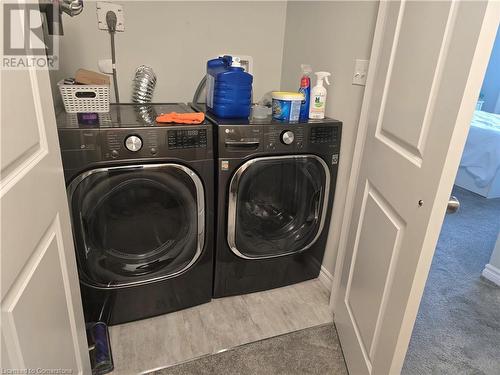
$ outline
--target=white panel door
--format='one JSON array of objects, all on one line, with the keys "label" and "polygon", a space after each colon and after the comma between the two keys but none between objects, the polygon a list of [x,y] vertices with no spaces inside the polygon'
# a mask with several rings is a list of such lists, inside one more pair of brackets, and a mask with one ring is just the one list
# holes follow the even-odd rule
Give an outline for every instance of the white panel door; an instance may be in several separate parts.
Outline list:
[{"label": "white panel door", "polygon": [[91,374],[72,237],[50,85],[48,70],[2,70],[0,81],[1,88],[0,193],[1,215],[1,362],[2,373],[8,369],[68,369],[74,374]]},{"label": "white panel door", "polygon": [[[420,300],[465,140],[498,22],[500,3],[435,1],[381,2],[374,40],[368,84],[362,114],[363,133],[358,136],[358,163],[350,182],[352,189],[346,234],[341,242],[342,261],[337,265],[339,283],[333,302],[336,324],[349,372],[354,375],[375,374],[398,374],[401,369]],[[482,23],[485,19],[497,21]]]}]

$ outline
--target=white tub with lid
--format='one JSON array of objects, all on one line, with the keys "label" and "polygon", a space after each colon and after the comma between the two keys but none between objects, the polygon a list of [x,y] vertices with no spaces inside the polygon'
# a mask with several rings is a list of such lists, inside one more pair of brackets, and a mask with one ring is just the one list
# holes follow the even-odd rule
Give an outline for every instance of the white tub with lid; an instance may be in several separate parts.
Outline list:
[{"label": "white tub with lid", "polygon": [[299,120],[301,103],[304,99],[304,95],[302,93],[292,92],[276,92],[278,91],[272,93],[272,113],[273,119],[280,121],[287,122],[294,122]]}]

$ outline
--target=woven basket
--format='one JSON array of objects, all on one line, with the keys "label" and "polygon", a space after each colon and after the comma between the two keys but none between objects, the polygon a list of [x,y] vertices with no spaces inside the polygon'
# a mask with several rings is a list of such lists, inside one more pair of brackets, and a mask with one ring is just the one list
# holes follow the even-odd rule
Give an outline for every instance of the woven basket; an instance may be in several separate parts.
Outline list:
[{"label": "woven basket", "polygon": [[64,84],[63,80],[57,83],[62,97],[66,113],[98,112],[97,113],[109,112],[110,96],[110,89],[109,85],[72,85]]}]

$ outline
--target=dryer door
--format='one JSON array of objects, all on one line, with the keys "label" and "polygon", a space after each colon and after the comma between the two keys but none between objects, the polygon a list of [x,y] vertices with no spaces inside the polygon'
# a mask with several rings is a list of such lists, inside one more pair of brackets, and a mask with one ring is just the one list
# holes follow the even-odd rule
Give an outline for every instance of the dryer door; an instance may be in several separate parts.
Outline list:
[{"label": "dryer door", "polygon": [[327,164],[320,158],[314,155],[295,155],[291,156],[277,156],[256,158],[245,163],[237,170],[230,183],[228,209],[228,243],[231,249],[237,256],[247,259],[269,258],[288,255],[306,250],[317,240],[323,227],[326,215],[330,185],[330,174]]},{"label": "dryer door", "polygon": [[110,288],[125,287],[175,277],[192,266],[201,254],[204,245],[205,215],[204,193],[202,183],[198,176],[189,168],[176,164],[163,164],[159,165],[144,165],[95,169],[81,175],[72,182],[68,189],[81,282],[97,288]]}]

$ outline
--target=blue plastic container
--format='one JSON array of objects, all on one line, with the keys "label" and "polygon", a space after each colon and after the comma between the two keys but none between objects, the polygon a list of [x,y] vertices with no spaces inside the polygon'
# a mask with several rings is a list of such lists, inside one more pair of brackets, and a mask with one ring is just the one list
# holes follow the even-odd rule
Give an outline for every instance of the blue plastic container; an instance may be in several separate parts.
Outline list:
[{"label": "blue plastic container", "polygon": [[250,115],[252,95],[252,87],[253,79],[252,75],[244,71],[237,59],[233,60],[232,56],[224,56],[213,60],[209,60],[207,64],[207,97],[206,101],[208,109],[218,117],[227,118],[245,118]]}]

